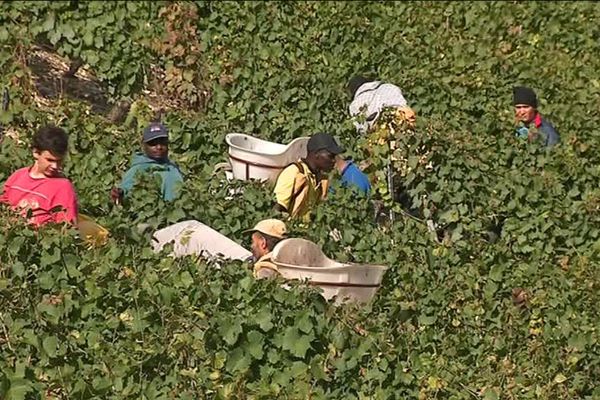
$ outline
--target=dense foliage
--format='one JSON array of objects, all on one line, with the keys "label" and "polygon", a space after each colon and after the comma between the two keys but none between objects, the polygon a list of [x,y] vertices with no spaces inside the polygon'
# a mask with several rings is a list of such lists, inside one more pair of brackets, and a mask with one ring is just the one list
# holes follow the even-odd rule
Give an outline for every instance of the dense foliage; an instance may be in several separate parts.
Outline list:
[{"label": "dense foliage", "polygon": [[[68,129],[72,145],[66,171],[78,190],[82,210],[111,230],[108,245],[90,250],[67,227],[48,227],[35,231],[14,220],[4,207],[0,213],[0,399],[75,398],[146,399],[193,398],[386,399],[390,398],[499,399],[600,399],[600,321],[596,307],[600,302],[600,84],[598,50],[600,10],[595,3],[475,2],[4,2],[0,5],[0,84],[8,89],[12,100],[9,110],[0,114],[0,123],[14,134],[1,141],[0,182],[16,169],[31,162],[28,138],[39,125],[51,121]],[[398,138],[395,169],[404,193],[394,224],[376,224],[372,204],[340,188],[317,212],[311,225],[292,224],[293,234],[316,241],[332,258],[390,265],[374,303],[361,308],[328,304],[313,290],[302,287],[284,291],[277,282],[253,281],[247,264],[236,263],[216,265],[192,257],[176,260],[150,252],[149,235],[155,228],[186,219],[198,219],[248,247],[243,230],[272,213],[270,187],[254,182],[228,182],[212,168],[226,159],[225,133],[242,131],[280,143],[324,129],[337,135],[353,156],[364,154],[347,113],[348,97],[343,87],[351,75],[368,71],[399,85],[419,116],[415,130]],[[108,192],[120,179],[139,143],[140,129],[153,114],[143,107],[146,88],[177,101],[178,106],[164,115],[172,134],[172,155],[186,175],[186,188],[173,204],[156,200],[156,182],[145,180],[124,207],[110,204]],[[86,104],[64,98],[47,107],[35,101],[32,71],[27,58],[32,45],[51,44],[58,54],[83,60],[115,102],[126,96],[139,101],[124,125],[113,125]],[[541,110],[561,133],[561,144],[550,151],[513,138],[511,90],[516,83],[533,86],[541,99]],[[435,220],[437,231],[428,230],[425,220]]]}]

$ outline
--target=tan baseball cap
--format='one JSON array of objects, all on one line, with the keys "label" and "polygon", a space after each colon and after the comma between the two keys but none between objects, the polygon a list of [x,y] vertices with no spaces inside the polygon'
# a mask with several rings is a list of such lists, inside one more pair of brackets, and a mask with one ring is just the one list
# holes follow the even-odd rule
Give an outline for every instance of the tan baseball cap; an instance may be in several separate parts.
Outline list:
[{"label": "tan baseball cap", "polygon": [[256,224],[254,228],[243,231],[246,233],[255,232],[259,232],[276,238],[283,239],[287,234],[287,229],[285,223],[280,220],[276,219],[268,219],[260,221]]}]

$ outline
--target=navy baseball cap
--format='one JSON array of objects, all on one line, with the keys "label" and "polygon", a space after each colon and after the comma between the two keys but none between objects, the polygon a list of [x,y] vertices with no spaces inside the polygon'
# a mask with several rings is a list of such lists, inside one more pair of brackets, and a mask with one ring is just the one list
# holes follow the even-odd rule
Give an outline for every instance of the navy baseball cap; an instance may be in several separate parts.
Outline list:
[{"label": "navy baseball cap", "polygon": [[144,129],[143,136],[143,142],[146,143],[155,139],[160,138],[168,138],[168,129],[162,124],[158,122],[154,122]]}]

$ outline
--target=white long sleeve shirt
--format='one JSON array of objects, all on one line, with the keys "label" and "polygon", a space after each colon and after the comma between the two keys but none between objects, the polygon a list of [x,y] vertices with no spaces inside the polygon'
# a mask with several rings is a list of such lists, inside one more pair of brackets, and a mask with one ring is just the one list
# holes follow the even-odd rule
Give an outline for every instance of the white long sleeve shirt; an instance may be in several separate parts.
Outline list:
[{"label": "white long sleeve shirt", "polygon": [[356,92],[354,98],[349,107],[350,115],[355,118],[363,115],[366,120],[364,123],[354,122],[356,127],[359,132],[366,132],[378,118],[381,111],[386,107],[402,107],[407,106],[407,102],[398,86],[392,84],[379,81],[373,81],[361,85]]}]

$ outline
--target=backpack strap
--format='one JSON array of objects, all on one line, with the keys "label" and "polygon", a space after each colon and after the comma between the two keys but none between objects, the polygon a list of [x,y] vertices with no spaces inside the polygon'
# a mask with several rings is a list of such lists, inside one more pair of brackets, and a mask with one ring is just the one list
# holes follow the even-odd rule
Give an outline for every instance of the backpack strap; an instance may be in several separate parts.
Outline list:
[{"label": "backpack strap", "polygon": [[355,98],[363,94],[373,91],[375,91],[385,84],[385,82],[384,81],[380,81],[377,85],[372,88],[367,89],[363,90],[358,93],[356,93],[354,98]]},{"label": "backpack strap", "polygon": [[329,186],[330,183],[328,179],[324,178],[319,181],[321,185],[320,187],[321,191],[321,198],[323,201],[326,197],[328,192]]},{"label": "backpack strap", "polygon": [[[291,191],[289,203],[285,208],[288,213],[292,213],[294,206],[295,198],[299,195],[304,188],[304,185],[301,186],[300,190],[295,190],[296,184],[296,177],[295,177],[291,187]],[[294,165],[300,174],[304,171],[300,162],[292,162],[285,166],[279,173],[275,181],[276,182],[278,181],[280,176],[282,172],[291,166]]]},{"label": "backpack strap", "polygon": [[[291,214],[293,214],[295,207],[296,200],[301,193],[305,190],[307,183],[307,179],[305,178],[301,185],[296,189],[296,181],[297,177],[295,177],[292,186],[292,193],[290,198],[288,210],[287,211]],[[288,166],[294,165],[298,169],[298,173],[305,175],[305,170],[300,162],[294,162],[290,164]]]},{"label": "backpack strap", "polygon": [[[289,206],[287,210],[290,214],[294,214],[296,201],[301,194],[306,190],[309,183],[309,179],[306,175],[306,168],[301,162],[297,161],[290,164],[285,168],[287,168],[292,165],[294,165],[302,176],[303,182],[297,187],[297,182],[298,176],[295,177],[292,187],[292,191],[290,199]],[[320,174],[317,174],[316,177],[318,184],[319,188],[318,188],[321,200],[324,200],[327,196],[329,185],[329,180],[325,178],[321,178]]]},{"label": "backpack strap", "polygon": [[[294,184],[292,188],[293,192],[291,197],[292,201],[293,202],[298,195],[303,191],[307,184],[307,179],[305,179],[298,189],[294,190],[295,188],[295,181],[294,179]],[[291,165],[297,166],[296,167],[300,173],[304,175],[305,171],[301,163],[299,162],[295,162],[289,165]]]}]

